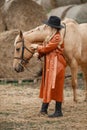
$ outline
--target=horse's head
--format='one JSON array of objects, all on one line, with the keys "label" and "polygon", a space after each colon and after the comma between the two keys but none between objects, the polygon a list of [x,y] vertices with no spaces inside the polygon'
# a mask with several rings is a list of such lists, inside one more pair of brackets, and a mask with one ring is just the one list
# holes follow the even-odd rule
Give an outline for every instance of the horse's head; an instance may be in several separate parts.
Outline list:
[{"label": "horse's head", "polygon": [[16,72],[20,72],[24,71],[24,66],[28,63],[29,59],[33,56],[34,52],[34,51],[35,50],[30,47],[31,43],[29,43],[29,42],[25,36],[22,35],[24,34],[20,31],[19,35],[16,37],[14,45],[15,48],[14,52],[14,56],[13,67]]},{"label": "horse's head", "polygon": [[38,44],[42,44],[45,39],[49,39],[50,35],[51,35],[53,34],[55,30],[52,30],[54,29],[50,27],[45,25],[42,25],[34,29],[27,32],[22,33],[21,30],[18,36],[16,37],[14,45],[15,48],[14,55],[13,67],[15,71],[20,72],[24,71],[24,68],[25,66],[33,55],[35,51],[35,48],[31,48],[31,44],[38,43]]}]

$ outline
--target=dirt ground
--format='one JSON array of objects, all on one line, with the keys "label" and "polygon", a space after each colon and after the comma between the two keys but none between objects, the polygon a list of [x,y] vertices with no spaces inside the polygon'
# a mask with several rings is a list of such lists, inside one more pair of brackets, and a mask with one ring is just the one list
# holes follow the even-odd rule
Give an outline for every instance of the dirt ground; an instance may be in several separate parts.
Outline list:
[{"label": "dirt ground", "polygon": [[[39,116],[39,113],[41,105],[42,100],[38,98],[39,92],[39,81],[38,84],[32,83],[31,83],[28,85],[22,85],[16,86],[11,84],[5,85],[0,85],[0,130],[87,130],[87,102],[84,101],[85,97],[84,91],[84,87],[79,87],[77,90],[78,103],[73,102],[73,97],[72,88],[70,87],[65,87],[64,92],[64,100],[62,108],[63,110],[63,117],[52,119],[47,118],[49,117],[43,117]],[[50,104],[48,112],[49,112],[49,114],[53,113],[54,109],[54,102],[53,100]],[[67,82],[67,86],[69,86],[69,81],[65,81]]]}]

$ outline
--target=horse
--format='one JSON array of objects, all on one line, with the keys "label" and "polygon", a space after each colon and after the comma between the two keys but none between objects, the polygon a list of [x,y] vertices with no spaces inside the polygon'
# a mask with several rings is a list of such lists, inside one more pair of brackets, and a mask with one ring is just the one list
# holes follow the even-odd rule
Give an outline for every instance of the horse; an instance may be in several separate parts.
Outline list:
[{"label": "horse", "polygon": [[[61,22],[65,25],[65,28],[61,29],[60,32],[62,40],[61,41],[60,43],[61,45],[64,40],[64,55],[67,62],[67,66],[68,64],[71,70],[72,78],[73,97],[73,99],[76,103],[77,101],[77,96],[76,92],[77,82],[77,78],[78,66],[80,66],[81,67],[85,77],[86,83],[86,92],[85,99],[87,102],[87,23],[78,24],[75,20],[71,19],[66,19]],[[30,47],[33,43],[42,45],[44,44],[42,43],[48,39],[52,38],[55,32],[55,29],[53,29],[48,26],[43,24],[44,25],[41,25],[36,28],[29,31],[22,33],[20,30],[20,32],[15,39],[14,45],[15,49],[14,54],[13,67],[16,72],[20,72],[24,71],[24,66],[26,66],[29,61],[35,53],[35,49]]]}]

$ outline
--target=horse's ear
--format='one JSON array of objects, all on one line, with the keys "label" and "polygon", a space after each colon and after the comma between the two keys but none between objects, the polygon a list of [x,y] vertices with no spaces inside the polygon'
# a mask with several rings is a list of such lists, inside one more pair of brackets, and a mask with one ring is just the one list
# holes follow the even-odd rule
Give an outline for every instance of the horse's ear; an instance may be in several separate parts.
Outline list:
[{"label": "horse's ear", "polygon": [[23,38],[23,34],[21,30],[20,30],[19,34],[20,38]]}]

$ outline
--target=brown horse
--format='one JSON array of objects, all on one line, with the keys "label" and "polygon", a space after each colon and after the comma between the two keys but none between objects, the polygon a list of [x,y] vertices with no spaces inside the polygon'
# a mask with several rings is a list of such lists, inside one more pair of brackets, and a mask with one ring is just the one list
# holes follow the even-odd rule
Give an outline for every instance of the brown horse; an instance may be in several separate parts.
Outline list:
[{"label": "brown horse", "polygon": [[[63,28],[60,32],[62,38],[62,42],[64,39],[64,53],[67,63],[70,67],[72,75],[72,85],[74,97],[74,101],[77,101],[76,94],[77,80],[78,64],[81,67],[85,76],[86,82],[86,101],[87,99],[87,25],[86,23],[82,24],[79,24],[74,21],[75,20],[70,19],[66,19],[62,22],[66,24],[66,30],[64,29]],[[35,43],[38,44],[43,44],[43,40],[44,42],[47,38],[48,39],[54,34],[55,30],[50,27],[46,25],[42,25],[34,29],[24,33],[20,32],[18,36],[16,37],[14,45],[15,47],[14,57],[13,68],[18,72],[24,71],[24,67],[22,66],[26,65],[35,52],[35,49],[31,48],[31,44]],[[62,43],[63,42],[59,43],[62,44]],[[65,34],[65,38],[64,36]]]}]

